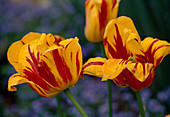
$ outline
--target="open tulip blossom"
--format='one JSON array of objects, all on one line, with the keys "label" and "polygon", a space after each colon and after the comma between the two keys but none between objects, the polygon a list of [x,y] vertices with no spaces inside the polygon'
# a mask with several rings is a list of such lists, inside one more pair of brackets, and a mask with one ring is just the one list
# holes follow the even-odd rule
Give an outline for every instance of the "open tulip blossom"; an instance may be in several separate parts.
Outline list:
[{"label": "open tulip blossom", "polygon": [[[104,37],[104,46],[106,55],[108,59],[108,60],[104,58],[98,57],[89,59],[83,66],[82,70],[82,74],[87,74],[96,76],[102,78],[102,81],[107,81],[111,80],[117,85],[123,87],[129,87],[133,89],[136,95],[140,111],[141,117],[145,117],[145,113],[142,102],[140,91],[141,90],[148,87],[153,82],[155,75],[155,73],[156,69],[166,55],[170,54],[170,45],[168,42],[159,40],[157,39],[153,39],[152,37],[148,37],[141,41],[138,33],[134,25],[132,20],[130,18],[123,16],[119,17],[119,18],[111,20],[106,27]],[[109,117],[113,116],[109,113]],[[112,92],[110,91],[108,90],[108,92]]]},{"label": "open tulip blossom", "polygon": [[141,90],[145,88],[146,88],[153,82],[155,74],[155,71],[157,67],[161,62],[166,55],[170,54],[170,45],[168,42],[159,40],[157,39],[153,39],[152,37],[148,37],[141,41],[138,33],[134,25],[132,20],[130,18],[123,16],[119,17],[119,18],[111,20],[108,24],[104,35],[104,46],[106,54],[108,61],[107,59],[98,57],[89,59],[83,66],[83,73],[85,74],[94,75],[100,77],[102,77],[102,81],[105,81],[109,79],[113,80],[118,86],[125,87],[131,87],[134,91]]},{"label": "open tulip blossom", "polygon": [[117,14],[120,0],[86,0],[85,5],[86,20],[85,31],[85,35],[88,40],[92,42],[98,42],[103,41],[103,36],[105,29],[106,26],[108,22],[112,19],[117,17]]},{"label": "open tulip blossom", "polygon": [[8,83],[8,90],[10,91],[14,91],[18,90],[14,86],[19,84],[26,83],[37,93],[41,96],[46,97],[52,97],[56,95],[65,89],[73,87],[77,82],[78,81],[82,66],[82,53],[80,45],[78,43],[78,39],[77,37],[73,39],[74,38],[64,40],[62,37],[50,34],[46,35],[45,33],[40,34],[31,32],[23,37],[21,40],[16,42],[11,45],[7,53],[9,62],[13,65],[15,69],[18,73],[15,74],[10,77]]}]

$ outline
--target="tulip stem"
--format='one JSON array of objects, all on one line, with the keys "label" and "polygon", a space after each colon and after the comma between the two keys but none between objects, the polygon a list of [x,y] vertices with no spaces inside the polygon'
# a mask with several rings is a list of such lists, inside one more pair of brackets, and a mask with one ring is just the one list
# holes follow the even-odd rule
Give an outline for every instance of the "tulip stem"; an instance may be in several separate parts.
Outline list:
[{"label": "tulip stem", "polygon": [[142,101],[140,91],[135,91],[135,92],[137,99],[140,111],[140,113],[141,117],[145,117],[145,111],[144,110]]},{"label": "tulip stem", "polygon": [[108,115],[110,115],[107,117],[112,117],[112,97],[111,84],[111,80],[107,80],[107,84],[108,96],[108,101],[109,111]]},{"label": "tulip stem", "polygon": [[[108,117],[113,117],[112,114],[112,95],[111,84],[111,80],[107,80],[107,89],[108,97],[107,95],[108,101],[108,105],[109,111],[108,109],[109,113],[108,111]],[[103,45],[105,45],[103,43],[105,42],[101,42],[101,50],[104,58],[105,57],[106,58],[105,50]]]},{"label": "tulip stem", "polygon": [[57,104],[57,110],[59,117],[62,117],[62,112],[61,105],[60,101],[61,103],[59,95],[56,96]]},{"label": "tulip stem", "polygon": [[65,93],[70,100],[75,106],[82,116],[83,117],[88,117],[84,110],[82,108],[73,96],[69,89],[64,90]]}]

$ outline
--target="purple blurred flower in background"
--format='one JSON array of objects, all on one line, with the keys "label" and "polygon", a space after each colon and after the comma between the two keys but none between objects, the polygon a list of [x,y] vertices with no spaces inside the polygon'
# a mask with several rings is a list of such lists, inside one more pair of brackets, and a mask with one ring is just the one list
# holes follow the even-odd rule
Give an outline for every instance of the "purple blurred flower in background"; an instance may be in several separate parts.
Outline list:
[{"label": "purple blurred flower in background", "polygon": [[161,113],[159,112],[163,113],[165,110],[164,106],[163,106],[158,102],[159,101],[155,99],[151,99],[148,103],[147,106],[149,111],[155,113],[156,114],[157,113]]}]

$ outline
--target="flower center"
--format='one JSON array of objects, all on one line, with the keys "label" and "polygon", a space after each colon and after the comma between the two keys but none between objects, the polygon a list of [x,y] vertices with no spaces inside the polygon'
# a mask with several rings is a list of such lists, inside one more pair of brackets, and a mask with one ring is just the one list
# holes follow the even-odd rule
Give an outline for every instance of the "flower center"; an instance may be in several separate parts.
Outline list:
[{"label": "flower center", "polygon": [[129,60],[135,63],[136,63],[136,61],[135,57],[131,57],[131,56],[127,59]]}]

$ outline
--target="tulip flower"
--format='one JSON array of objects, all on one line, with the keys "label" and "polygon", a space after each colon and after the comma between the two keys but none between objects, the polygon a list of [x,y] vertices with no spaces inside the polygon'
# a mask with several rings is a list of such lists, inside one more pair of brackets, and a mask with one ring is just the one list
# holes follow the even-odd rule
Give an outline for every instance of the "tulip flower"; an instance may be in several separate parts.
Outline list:
[{"label": "tulip flower", "polygon": [[86,25],[85,23],[85,35],[88,40],[92,42],[98,42],[103,41],[103,36],[105,29],[106,26],[108,22],[112,19],[117,17],[118,8],[120,0],[86,0],[85,5]]},{"label": "tulip flower", "polygon": [[62,91],[72,87],[76,84],[79,79],[80,71],[81,73],[82,63],[82,51],[80,46],[78,42],[78,37],[64,40],[62,37],[50,34],[47,35],[43,33],[42,34],[36,33],[31,32],[23,37],[21,40],[14,43],[10,46],[7,54],[9,62],[13,65],[15,69],[18,73],[15,74],[10,77],[8,83],[8,90],[11,91],[15,91],[18,89],[14,86],[24,83],[27,83],[33,90],[41,96],[49,98],[55,96]]},{"label": "tulip flower", "polygon": [[153,39],[152,37],[148,37],[141,41],[137,31],[134,25],[132,20],[127,17],[123,16],[116,19],[111,20],[108,24],[105,31],[104,38],[104,46],[106,54],[108,61],[107,59],[98,57],[89,59],[83,66],[82,74],[87,74],[102,77],[102,81],[108,81],[109,79],[114,81],[118,86],[125,87],[131,87],[134,91],[136,95],[140,111],[141,117],[145,117],[145,113],[142,102],[140,91],[141,90],[148,87],[153,82],[155,74],[155,71],[158,66],[166,55],[170,54],[170,45],[168,42],[159,40],[157,39]]},{"label": "tulip flower", "polygon": [[118,86],[125,87],[130,87],[134,90],[136,91],[141,90],[148,87],[153,82],[155,74],[155,71],[158,66],[166,55],[170,54],[170,45],[168,42],[159,40],[160,39],[153,39],[152,37],[148,37],[141,41],[138,33],[134,25],[132,20],[130,18],[123,16],[120,17],[112,20],[108,23],[104,36],[104,46],[106,54],[108,61],[107,59],[98,57],[89,59],[83,66],[83,73],[100,77],[102,77],[102,81],[105,81],[109,79],[114,81]]}]

